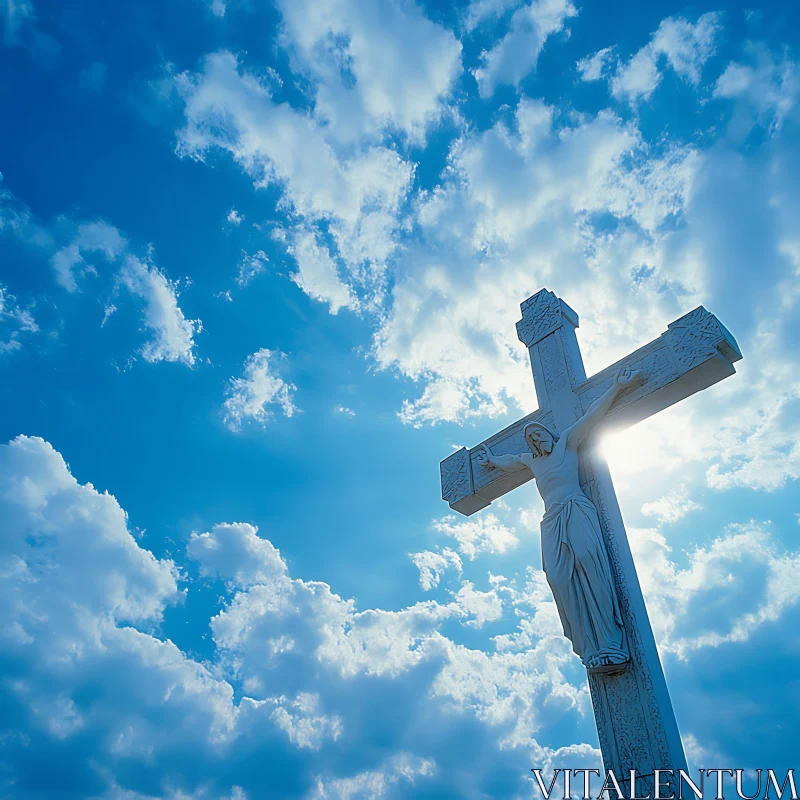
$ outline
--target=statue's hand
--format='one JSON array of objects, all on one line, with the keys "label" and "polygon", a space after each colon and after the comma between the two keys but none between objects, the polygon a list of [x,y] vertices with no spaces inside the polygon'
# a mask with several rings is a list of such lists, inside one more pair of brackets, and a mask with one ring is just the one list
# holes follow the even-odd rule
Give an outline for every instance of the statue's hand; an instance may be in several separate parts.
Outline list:
[{"label": "statue's hand", "polygon": [[622,368],[618,373],[616,377],[616,384],[621,388],[625,388],[631,386],[637,386],[644,383],[645,375],[643,370],[632,370],[629,368]]},{"label": "statue's hand", "polygon": [[493,463],[490,455],[487,449],[484,447],[478,455],[477,454],[476,463],[484,469],[491,469],[495,468],[495,464]]}]

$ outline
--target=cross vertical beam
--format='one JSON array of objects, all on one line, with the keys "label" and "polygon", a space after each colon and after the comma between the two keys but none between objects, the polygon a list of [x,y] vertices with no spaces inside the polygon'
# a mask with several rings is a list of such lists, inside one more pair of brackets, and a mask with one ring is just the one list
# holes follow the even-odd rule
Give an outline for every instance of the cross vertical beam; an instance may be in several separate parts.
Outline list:
[{"label": "cross vertical beam", "polygon": [[[611,477],[602,457],[590,446],[581,455],[581,486],[597,508],[605,543],[611,563],[631,655],[631,666],[619,675],[588,675],[590,689],[604,765],[623,781],[634,768],[638,775],[652,775],[655,769],[688,769],[675,717]],[[528,347],[539,405],[551,413],[556,430],[563,431],[584,414],[577,388],[586,381],[586,376],[576,334],[578,316],[569,306],[550,292],[542,291],[522,304],[522,319],[517,325],[518,337]]]}]

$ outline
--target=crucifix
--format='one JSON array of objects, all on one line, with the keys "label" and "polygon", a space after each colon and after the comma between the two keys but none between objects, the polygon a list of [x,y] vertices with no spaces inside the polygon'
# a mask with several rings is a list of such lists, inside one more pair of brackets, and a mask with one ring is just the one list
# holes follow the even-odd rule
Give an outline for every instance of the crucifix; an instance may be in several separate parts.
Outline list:
[{"label": "crucifix", "polygon": [[452,509],[469,516],[530,479],[535,479],[545,504],[541,538],[543,565],[566,634],[586,668],[604,766],[629,790],[633,770],[643,792],[652,791],[654,770],[687,770],[686,759],[618,503],[607,466],[594,445],[596,431],[629,426],[735,373],[733,363],[743,358],[735,340],[718,319],[701,306],[672,323],[659,337],[587,380],[575,331],[579,316],[554,293],[544,289],[521,304],[522,318],[517,324],[518,337],[528,347],[539,408],[473,448],[462,448],[441,462],[442,496]]}]

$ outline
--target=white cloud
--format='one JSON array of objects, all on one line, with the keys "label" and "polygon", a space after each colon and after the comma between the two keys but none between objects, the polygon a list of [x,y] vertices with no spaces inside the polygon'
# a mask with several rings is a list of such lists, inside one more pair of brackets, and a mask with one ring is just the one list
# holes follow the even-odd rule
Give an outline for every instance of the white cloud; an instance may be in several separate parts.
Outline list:
[{"label": "white cloud", "polygon": [[334,408],[334,412],[345,416],[352,417],[356,416],[356,412],[350,408],[343,405],[339,405]]},{"label": "white cloud", "polygon": [[211,0],[209,7],[212,13],[213,14],[218,17],[224,17],[226,13],[228,4],[227,0]]},{"label": "white cloud", "polygon": [[298,410],[294,403],[295,385],[287,382],[277,374],[280,368],[280,363],[287,357],[282,353],[263,348],[247,357],[244,366],[243,376],[239,378],[231,378],[226,389],[227,398],[223,405],[223,419],[228,428],[233,431],[239,431],[244,423],[252,421],[264,425],[273,418],[272,406],[278,406],[286,417],[291,417]]},{"label": "white cloud", "polygon": [[[0,188],[0,233],[21,236],[25,233],[32,239],[47,239],[45,232],[33,224],[30,211],[27,206],[19,201],[12,192],[4,188]],[[2,173],[0,173],[0,181],[2,181]]]},{"label": "white cloud", "polygon": [[326,780],[319,778],[314,792],[309,794],[307,800],[356,800],[360,798],[368,798],[374,800],[385,797],[393,786],[399,783],[414,785],[417,781],[433,774],[436,768],[434,760],[415,757],[406,753],[402,753],[391,757],[378,769],[359,773],[351,777]]},{"label": "white cloud", "polygon": [[735,121],[748,128],[757,122],[769,128],[773,133],[780,129],[786,119],[795,109],[800,98],[800,71],[797,64],[784,55],[778,59],[764,46],[749,45],[749,55],[754,64],[730,63],[717,81],[714,90],[714,96],[718,98],[734,98],[740,101],[740,106],[746,113],[745,119]]},{"label": "white cloud", "polygon": [[187,319],[178,304],[177,283],[170,281],[151,261],[144,261],[128,253],[118,275],[123,286],[144,302],[144,326],[151,331],[153,338],[145,344],[141,351],[142,357],[149,362],[165,361],[181,362],[190,366],[195,363],[195,346],[194,335],[202,330],[200,321]]},{"label": "white cloud", "polygon": [[[315,118],[272,100],[269,87],[249,73],[241,73],[237,60],[231,53],[221,52],[206,57],[201,74],[182,73],[175,82],[185,102],[186,125],[178,134],[178,154],[202,159],[216,148],[230,153],[260,187],[275,182],[283,187],[285,200],[302,219],[285,240],[299,255],[295,281],[311,296],[330,303],[332,311],[353,304],[352,295],[358,288],[371,303],[383,293],[385,262],[394,249],[400,206],[410,186],[414,167],[389,148],[372,144],[338,150],[335,141],[330,140],[332,127],[319,124]],[[331,236],[325,257],[313,245],[308,226],[325,221]],[[338,256],[347,273],[337,279],[333,259]]]},{"label": "white cloud", "polygon": [[663,76],[660,64],[663,59],[679,77],[695,86],[699,84],[702,68],[715,51],[715,41],[721,27],[721,15],[715,12],[703,14],[694,25],[682,17],[669,17],[663,20],[647,45],[634,54],[627,63],[618,62],[612,75],[609,66],[613,51],[610,46],[578,62],[578,68],[583,80],[591,81],[609,77],[612,94],[618,99],[625,99],[632,103],[649,99],[661,81]]},{"label": "white cloud", "polygon": [[336,741],[342,733],[341,719],[337,716],[329,717],[320,713],[320,698],[318,694],[300,693],[293,701],[283,697],[271,701],[277,705],[270,717],[274,723],[285,732],[291,742],[298,747],[314,751],[319,751],[327,739]]},{"label": "white cloud", "polygon": [[[696,297],[705,277],[701,264],[667,260],[660,246],[666,235],[659,227],[686,205],[700,160],[690,148],[669,149],[659,158],[650,157],[636,127],[607,112],[562,127],[554,122],[554,110],[539,101],[522,100],[510,125],[498,123],[487,131],[465,134],[452,148],[444,185],[420,197],[416,211],[421,240],[408,245],[399,262],[390,309],[375,338],[374,355],[380,367],[393,368],[423,385],[421,396],[404,404],[400,417],[413,424],[505,414],[508,402],[527,412],[536,406],[527,354],[516,338],[515,325],[519,315],[517,303],[545,286],[562,295],[581,314],[581,345],[589,370],[594,359],[602,358],[599,368],[641,345],[643,321],[660,333]],[[619,226],[615,233],[595,229],[595,217],[614,219]],[[635,265],[648,265],[647,280],[633,281]]]},{"label": "white cloud", "polygon": [[462,561],[458,554],[449,548],[444,548],[441,552],[425,551],[410,554],[411,560],[419,570],[419,582],[422,589],[428,591],[438,586],[444,573],[451,568],[455,570],[460,574],[462,570]]},{"label": "white cloud", "polygon": [[[505,748],[537,746],[532,736],[550,714],[585,708],[584,690],[569,685],[560,671],[572,661],[569,645],[562,634],[552,597],[541,592],[538,578],[521,590],[496,578],[490,591],[482,592],[466,581],[447,604],[428,601],[394,611],[371,609],[358,612],[354,600],[346,600],[333,593],[328,585],[284,576],[237,593],[211,623],[215,641],[221,654],[253,696],[274,690],[281,663],[291,669],[294,681],[303,681],[323,670],[350,682],[363,675],[382,680],[407,676],[423,665],[435,672],[429,695],[447,702],[459,714],[468,713],[501,732]],[[548,618],[548,624],[538,621],[527,627],[528,645],[523,652],[488,654],[457,645],[445,638],[437,629],[450,619],[472,628],[500,620],[506,599],[517,607],[524,621],[532,609],[536,619]],[[548,710],[544,709],[544,698],[550,697]],[[543,759],[553,752],[541,749]]]},{"label": "white cloud", "polygon": [[578,12],[569,0],[533,0],[515,11],[511,19],[508,33],[488,51],[482,53],[482,66],[474,71],[481,97],[491,97],[498,84],[511,84],[516,86],[534,69],[548,37],[563,30],[566,20]]},{"label": "white cloud", "polygon": [[699,84],[702,67],[714,52],[716,38],[721,28],[721,14],[714,12],[709,12],[699,17],[697,23],[693,25],[683,18],[668,18],[662,21],[652,40],[652,48],[656,53],[663,54],[672,68],[680,77],[694,85]]},{"label": "white cloud", "polygon": [[30,310],[31,306],[24,308],[19,305],[17,297],[9,293],[4,285],[0,283],[0,354],[18,350],[22,348],[21,335],[38,332],[39,328]]},{"label": "white cloud", "polygon": [[290,251],[297,263],[298,269],[292,276],[292,280],[308,295],[314,299],[329,304],[331,314],[337,314],[341,308],[358,308],[358,302],[352,290],[340,279],[337,266],[326,248],[319,246],[313,231],[305,230],[297,233]]},{"label": "white cloud", "polygon": [[500,748],[530,747],[540,749],[533,736],[542,726],[548,714],[543,705],[545,698],[564,709],[578,710],[582,701],[581,692],[571,685],[563,682],[559,669],[569,663],[571,658],[562,633],[560,638],[549,638],[538,641],[534,647],[519,653],[500,653],[490,654],[447,642],[448,661],[434,681],[433,695],[446,698],[460,709],[471,709],[477,718],[503,732],[500,744]]},{"label": "white cloud", "polygon": [[245,219],[244,215],[240,214],[235,207],[232,207],[228,213],[226,217],[227,222],[234,226],[239,226]]},{"label": "white cloud", "polygon": [[678,521],[692,511],[701,507],[689,498],[687,488],[683,485],[654,501],[644,504],[641,509],[642,513],[646,516],[654,516],[662,523],[670,524]]},{"label": "white cloud", "polygon": [[[25,205],[19,201],[9,191],[0,192],[0,232],[11,234],[37,255],[48,259],[59,285],[71,294],[79,289],[79,280],[88,274],[104,277],[87,259],[92,254],[99,254],[109,265],[108,278],[102,285],[107,288],[110,283],[115,282],[111,296],[103,303],[104,313],[100,326],[104,326],[118,307],[116,297],[120,286],[140,300],[143,311],[143,327],[153,335],[140,351],[146,361],[178,361],[190,365],[195,364],[194,337],[201,329],[201,321],[187,319],[178,303],[177,283],[169,280],[148,257],[143,260],[134,255],[128,241],[118,228],[102,220],[78,223],[62,216],[47,224],[40,223]],[[10,310],[11,295],[5,295],[6,310],[20,325],[20,330],[32,330],[33,321],[29,309]],[[69,235],[68,244],[59,246],[58,242],[64,240],[64,228]],[[18,336],[8,340],[13,349]]]},{"label": "white cloud", "polygon": [[259,250],[251,255],[242,250],[242,257],[239,266],[238,275],[236,279],[237,284],[241,287],[247,286],[257,275],[266,270],[269,263],[269,258],[263,250]]},{"label": "white cloud", "polygon": [[[159,619],[166,603],[176,600],[177,593],[175,569],[170,561],[158,561],[148,552],[140,549],[128,530],[126,516],[112,496],[98,493],[90,484],[80,486],[69,472],[61,456],[45,440],[21,436],[0,448],[0,468],[4,525],[3,550],[6,606],[5,634],[21,644],[36,639],[54,654],[67,654],[73,649],[72,638],[87,636],[102,617],[134,624]],[[90,621],[89,614],[99,614],[98,620]]]},{"label": "white cloud", "polygon": [[481,553],[503,553],[517,546],[519,542],[513,528],[509,528],[504,525],[492,514],[483,514],[477,517],[460,522],[454,515],[449,515],[439,520],[433,522],[433,527],[436,531],[454,539],[459,552],[471,560]]},{"label": "white cloud", "polygon": [[492,20],[496,19],[517,5],[520,0],[471,0],[466,10],[463,25],[468,32],[472,31],[487,19]]},{"label": "white cloud", "polygon": [[[709,432],[720,437],[709,443],[716,457],[715,462],[708,467],[706,477],[708,485],[715,489],[747,488],[774,491],[780,489],[789,481],[800,478],[800,425],[790,412],[800,399],[800,381],[789,379],[779,382],[764,382],[758,388],[758,394],[741,387],[741,395],[749,394],[748,402],[736,410],[730,407],[725,417],[718,421],[719,427],[712,427]],[[766,360],[763,365],[768,371],[771,365]]]},{"label": "white cloud", "polygon": [[468,617],[464,623],[467,627],[481,628],[488,622],[495,622],[503,616],[503,605],[500,597],[495,590],[484,592],[475,589],[471,581],[463,581],[460,589],[453,594],[454,602],[462,614]]},{"label": "white cloud", "polygon": [[701,744],[697,737],[690,733],[681,735],[688,762],[695,768],[704,769],[712,769],[706,766],[715,763],[730,763],[731,759],[717,751]]},{"label": "white cloud", "polygon": [[55,252],[51,257],[51,264],[56,273],[56,278],[59,284],[68,291],[73,292],[77,290],[76,271],[81,275],[96,272],[95,268],[86,262],[85,255],[94,252],[101,253],[109,263],[119,257],[126,249],[127,243],[117,228],[102,221],[80,224],[75,235],[70,244]]},{"label": "white cloud", "polygon": [[[644,470],[664,495],[677,480],[692,484],[700,466],[710,487],[721,490],[742,486],[775,491],[800,475],[800,434],[793,411],[800,393],[788,344],[796,335],[796,277],[800,263],[796,216],[800,207],[794,178],[781,166],[791,162],[789,129],[768,141],[757,162],[748,167],[722,144],[710,152],[681,147],[653,158],[635,126],[606,113],[558,128],[549,109],[540,103],[522,101],[513,123],[466,135],[453,147],[444,185],[420,198],[416,212],[423,242],[409,245],[398,267],[390,310],[374,340],[377,363],[419,381],[421,395],[405,401],[400,418],[415,425],[504,413],[512,404],[525,413],[536,405],[526,354],[514,335],[518,311],[508,297],[525,298],[544,285],[561,295],[581,314],[580,342],[588,375],[632,351],[700,302],[716,311],[734,331],[745,353],[736,377],[607,442],[616,478],[635,484]],[[756,215],[762,221],[758,238],[737,235]],[[744,282],[735,294],[725,277],[735,265]],[[759,280],[750,282],[753,263],[761,263]],[[595,228],[594,216],[614,221]]]},{"label": "white cloud", "polygon": [[[218,655],[208,668],[192,660],[172,644],[129,626],[157,626],[166,606],[179,600],[176,566],[143,550],[128,531],[127,518],[113,497],[76,482],[60,456],[44,441],[22,437],[0,449],[0,475],[5,490],[0,499],[6,534],[0,543],[0,591],[5,612],[0,632],[6,657],[21,668],[26,678],[3,686],[29,715],[25,724],[51,741],[91,744],[87,751],[71,750],[76,767],[91,758],[93,783],[86,796],[129,797],[243,797],[276,773],[273,766],[264,771],[262,749],[325,752],[321,760],[292,761],[292,781],[317,773],[316,797],[346,797],[358,790],[384,790],[399,781],[432,776],[435,757],[445,740],[416,745],[413,757],[399,746],[343,763],[324,750],[344,737],[351,722],[362,730],[376,722],[366,713],[377,697],[393,697],[393,677],[416,675],[416,686],[401,689],[419,701],[410,724],[419,725],[433,712],[442,731],[460,729],[465,713],[507,737],[505,747],[535,747],[543,762],[555,754],[531,739],[535,727],[575,707],[581,693],[565,683],[558,668],[570,659],[567,646],[557,641],[522,654],[486,655],[449,642],[437,629],[448,619],[475,626],[499,619],[505,595],[519,603],[534,602],[532,592],[493,588],[483,593],[466,582],[446,606],[430,601],[396,611],[356,610],[355,602],[335,595],[326,584],[292,578],[276,549],[244,524],[219,525],[190,539],[187,555],[198,560],[203,573],[218,575],[240,588],[211,623]],[[224,674],[239,677],[246,693],[237,705]],[[495,733],[487,731],[486,747],[497,748]],[[96,692],[84,694],[87,674]],[[520,753],[508,760],[513,775]],[[160,783],[165,770],[173,783]]]},{"label": "white cloud", "polygon": [[607,47],[598,51],[591,56],[588,56],[578,61],[576,66],[581,77],[584,81],[596,81],[606,76],[607,68],[613,57],[614,47]]},{"label": "white cloud", "polygon": [[246,523],[223,523],[215,526],[211,531],[202,533],[193,532],[187,544],[187,555],[199,563],[201,576],[222,578],[233,586],[243,588],[260,583],[265,584],[286,574],[286,565],[279,552],[269,541],[258,536],[256,527]]},{"label": "white cloud", "polygon": [[294,54],[299,68],[315,78],[314,115],[331,128],[331,135],[340,141],[357,142],[366,136],[379,134],[386,128],[397,130],[419,141],[428,126],[440,117],[452,84],[461,70],[461,46],[452,32],[428,19],[416,3],[392,1],[377,4],[368,0],[279,0],[285,26],[286,43]]},{"label": "white cloud", "polygon": [[654,529],[631,529],[630,539],[637,562],[638,572],[660,647],[685,659],[696,649],[745,642],[759,627],[778,620],[784,612],[800,600],[800,589],[794,577],[800,566],[800,553],[785,551],[775,539],[769,525],[751,522],[743,525],[729,525],[722,536],[688,553],[688,567],[680,569],[670,557],[671,550],[663,534]]}]

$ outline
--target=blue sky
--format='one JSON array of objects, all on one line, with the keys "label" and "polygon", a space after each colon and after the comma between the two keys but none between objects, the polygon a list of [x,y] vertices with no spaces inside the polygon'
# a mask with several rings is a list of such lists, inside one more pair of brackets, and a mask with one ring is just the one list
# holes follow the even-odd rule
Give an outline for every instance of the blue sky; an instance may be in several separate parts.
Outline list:
[{"label": "blue sky", "polygon": [[661,333],[668,323],[702,303],[730,328],[745,353],[736,376],[605,443],[690,763],[695,767],[797,767],[793,721],[800,712],[799,630],[800,324],[800,6],[717,4],[379,0],[179,0],[166,4],[3,0],[0,4],[0,371],[0,590],[3,602],[0,785],[7,798],[531,798],[530,767],[597,767],[600,754],[583,670],[564,639],[540,566],[537,494],[529,484],[472,518],[450,516],[440,497],[438,462],[456,447],[474,444],[537,406],[526,353],[514,335],[520,302],[546,285],[581,315],[579,338],[590,375]]}]

